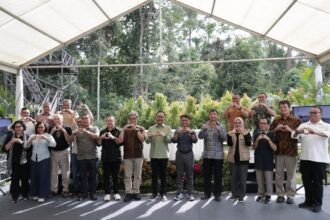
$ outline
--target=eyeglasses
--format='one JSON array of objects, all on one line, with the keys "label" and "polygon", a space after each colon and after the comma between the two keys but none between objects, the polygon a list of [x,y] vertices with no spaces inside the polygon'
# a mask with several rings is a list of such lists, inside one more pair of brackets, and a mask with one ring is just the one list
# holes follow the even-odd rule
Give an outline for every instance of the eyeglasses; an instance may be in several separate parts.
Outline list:
[{"label": "eyeglasses", "polygon": [[269,124],[266,122],[261,122],[258,124]]},{"label": "eyeglasses", "polygon": [[317,114],[322,112],[310,112],[310,114]]}]

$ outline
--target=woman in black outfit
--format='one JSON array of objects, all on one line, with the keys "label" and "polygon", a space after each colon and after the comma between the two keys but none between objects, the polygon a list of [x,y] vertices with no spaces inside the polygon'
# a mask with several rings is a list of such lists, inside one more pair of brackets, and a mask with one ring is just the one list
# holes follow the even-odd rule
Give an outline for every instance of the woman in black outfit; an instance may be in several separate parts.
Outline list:
[{"label": "woman in black outfit", "polygon": [[29,164],[29,159],[31,156],[31,149],[24,149],[23,146],[25,141],[29,138],[24,132],[26,127],[23,121],[15,121],[11,126],[11,130],[14,131],[8,134],[5,140],[3,147],[3,151],[7,153],[7,166],[8,172],[11,176],[11,180],[10,191],[14,203],[17,203],[19,196],[22,195],[23,199],[26,200],[28,199],[29,187],[29,175],[30,171]]}]

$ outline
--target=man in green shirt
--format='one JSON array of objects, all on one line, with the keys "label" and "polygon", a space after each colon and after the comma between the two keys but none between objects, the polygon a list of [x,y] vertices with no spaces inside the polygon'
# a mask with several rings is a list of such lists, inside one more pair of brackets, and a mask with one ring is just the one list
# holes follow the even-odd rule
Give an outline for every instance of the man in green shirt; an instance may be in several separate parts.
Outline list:
[{"label": "man in green shirt", "polygon": [[167,201],[166,195],[167,177],[167,168],[169,156],[169,150],[168,143],[171,142],[172,136],[172,132],[170,127],[165,125],[164,124],[165,117],[165,113],[159,110],[156,114],[156,125],[149,128],[145,141],[151,144],[150,148],[150,152],[152,175],[152,194],[149,200],[156,200],[158,193],[158,177],[160,177],[161,183],[160,191],[161,201]]}]

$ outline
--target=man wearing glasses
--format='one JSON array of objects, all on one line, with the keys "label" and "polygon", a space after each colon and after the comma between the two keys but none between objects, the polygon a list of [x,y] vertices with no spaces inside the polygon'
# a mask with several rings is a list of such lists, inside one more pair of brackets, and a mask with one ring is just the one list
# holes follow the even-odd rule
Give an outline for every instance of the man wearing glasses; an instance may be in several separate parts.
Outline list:
[{"label": "man wearing glasses", "polygon": [[329,158],[328,147],[328,142],[330,134],[330,124],[326,123],[322,121],[322,109],[318,106],[313,106],[310,111],[310,117],[308,122],[302,124],[292,133],[292,137],[295,138],[300,139],[302,149],[300,159],[300,169],[302,176],[303,185],[305,189],[305,200],[303,203],[299,204],[299,208],[311,208],[313,212],[320,212],[321,210],[323,194],[323,179],[325,178],[326,166],[330,162]]}]

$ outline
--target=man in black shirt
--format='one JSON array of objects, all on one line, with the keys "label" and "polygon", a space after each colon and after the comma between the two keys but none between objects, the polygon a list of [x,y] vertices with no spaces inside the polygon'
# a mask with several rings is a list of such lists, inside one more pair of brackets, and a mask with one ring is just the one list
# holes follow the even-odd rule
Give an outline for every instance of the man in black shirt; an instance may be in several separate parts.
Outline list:
[{"label": "man in black shirt", "polygon": [[68,188],[70,177],[69,179],[70,167],[69,161],[70,153],[70,148],[72,140],[72,131],[70,127],[62,127],[63,119],[62,115],[56,114],[53,116],[54,126],[50,131],[50,133],[54,138],[56,142],[56,147],[51,149],[51,196],[55,196],[58,191],[58,170],[61,170],[62,183],[63,189],[62,196],[67,198],[69,190]]},{"label": "man in black shirt", "polygon": [[[258,187],[258,196],[256,200],[258,202],[264,201],[266,203],[270,203],[271,196],[273,189],[273,180],[274,158],[274,153],[278,147],[275,144],[275,138],[274,134],[269,131],[269,120],[266,118],[261,118],[259,121],[259,126],[260,130],[253,136],[254,142],[253,147],[255,150],[255,164],[256,176]],[[266,190],[264,189],[266,184]]]},{"label": "man in black shirt", "polygon": [[100,131],[100,134],[98,142],[99,145],[102,145],[102,150],[101,159],[103,167],[104,186],[105,194],[104,201],[110,201],[110,175],[112,176],[113,188],[113,196],[116,201],[120,200],[121,198],[119,194],[119,181],[118,177],[120,168],[121,160],[121,156],[120,145],[117,138],[119,137],[120,131],[115,125],[115,120],[114,116],[108,116],[106,119],[106,128]]}]

